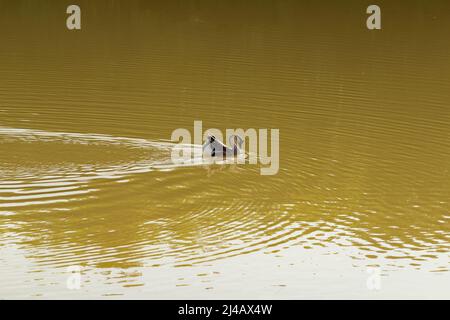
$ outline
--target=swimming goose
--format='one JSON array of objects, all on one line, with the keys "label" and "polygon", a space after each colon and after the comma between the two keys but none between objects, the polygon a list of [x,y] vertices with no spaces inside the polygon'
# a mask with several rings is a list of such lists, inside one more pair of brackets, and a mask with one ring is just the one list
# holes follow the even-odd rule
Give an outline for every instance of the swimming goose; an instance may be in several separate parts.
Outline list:
[{"label": "swimming goose", "polygon": [[231,135],[229,138],[229,142],[232,147],[229,147],[211,135],[209,135],[206,141],[203,145],[203,152],[207,151],[207,154],[213,157],[227,157],[236,156],[242,152],[241,148],[243,143],[244,142],[242,138],[236,135]]}]

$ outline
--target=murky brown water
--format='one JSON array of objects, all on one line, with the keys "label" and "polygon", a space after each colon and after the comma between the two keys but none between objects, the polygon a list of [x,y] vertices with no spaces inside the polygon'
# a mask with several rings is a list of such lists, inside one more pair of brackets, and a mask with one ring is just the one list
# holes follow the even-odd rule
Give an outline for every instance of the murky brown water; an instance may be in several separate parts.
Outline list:
[{"label": "murky brown water", "polygon": [[[382,10],[382,31],[370,31],[365,28],[367,3],[327,1],[174,1],[155,3],[147,1],[77,1],[82,10],[82,31],[70,32],[65,26],[67,4],[50,1],[0,1],[0,298],[53,298],[108,297],[159,298],[440,297],[449,298],[450,142],[450,4],[446,1],[377,1]],[[221,165],[177,167],[170,164],[170,133],[177,128],[193,129],[193,120],[202,120],[205,128],[280,128],[280,172],[274,176],[261,176],[258,165]],[[70,291],[66,285],[70,265],[82,267],[82,289]],[[382,288],[373,292],[366,287],[367,267],[380,268]]]}]

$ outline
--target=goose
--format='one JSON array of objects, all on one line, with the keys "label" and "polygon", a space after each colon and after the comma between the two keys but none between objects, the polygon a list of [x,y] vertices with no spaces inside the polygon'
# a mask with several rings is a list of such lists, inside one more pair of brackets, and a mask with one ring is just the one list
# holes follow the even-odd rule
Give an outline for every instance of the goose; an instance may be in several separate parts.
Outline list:
[{"label": "goose", "polygon": [[207,154],[213,157],[222,157],[224,158],[229,157],[236,156],[242,152],[242,146],[243,142],[244,142],[242,138],[236,135],[231,135],[229,138],[229,142],[232,147],[227,147],[224,143],[217,139],[213,135],[209,135],[206,140],[206,141],[203,145],[203,153],[206,149]]}]

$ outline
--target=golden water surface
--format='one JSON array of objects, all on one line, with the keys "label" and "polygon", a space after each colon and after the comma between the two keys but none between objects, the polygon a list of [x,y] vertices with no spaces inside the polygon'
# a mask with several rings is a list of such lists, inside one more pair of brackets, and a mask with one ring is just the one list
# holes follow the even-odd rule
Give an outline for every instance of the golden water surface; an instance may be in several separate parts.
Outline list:
[{"label": "golden water surface", "polygon": [[[82,30],[69,32],[66,27],[68,1],[0,1],[0,298],[89,298],[93,297],[172,298],[426,297],[450,297],[449,257],[450,187],[450,5],[448,1],[376,1],[382,11],[382,30],[366,29],[368,1],[76,1],[82,9]],[[172,131],[180,127],[193,131],[194,120],[201,120],[205,128],[280,128],[280,171],[274,176],[260,176],[260,165],[228,165],[176,166],[170,163]],[[81,289],[73,290],[67,282],[75,265],[81,269]],[[382,287],[374,291],[365,285],[372,272],[380,272]]]}]

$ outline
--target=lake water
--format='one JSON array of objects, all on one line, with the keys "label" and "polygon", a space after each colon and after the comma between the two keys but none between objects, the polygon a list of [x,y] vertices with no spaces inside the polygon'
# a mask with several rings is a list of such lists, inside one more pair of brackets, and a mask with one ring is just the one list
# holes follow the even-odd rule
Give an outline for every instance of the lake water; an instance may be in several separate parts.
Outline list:
[{"label": "lake water", "polygon": [[[378,1],[382,11],[382,29],[369,31],[365,25],[367,4],[363,1],[174,1],[77,1],[82,11],[82,31],[68,31],[65,25],[67,4],[50,1],[0,1],[0,298],[291,298],[449,298],[450,166],[450,3],[446,1]],[[280,169],[274,176],[260,176],[260,165],[225,165],[171,166],[171,132],[179,127],[193,130],[194,120],[202,120],[204,128],[278,128],[280,132]],[[71,270],[81,270],[81,288],[75,291],[70,288]]]}]

